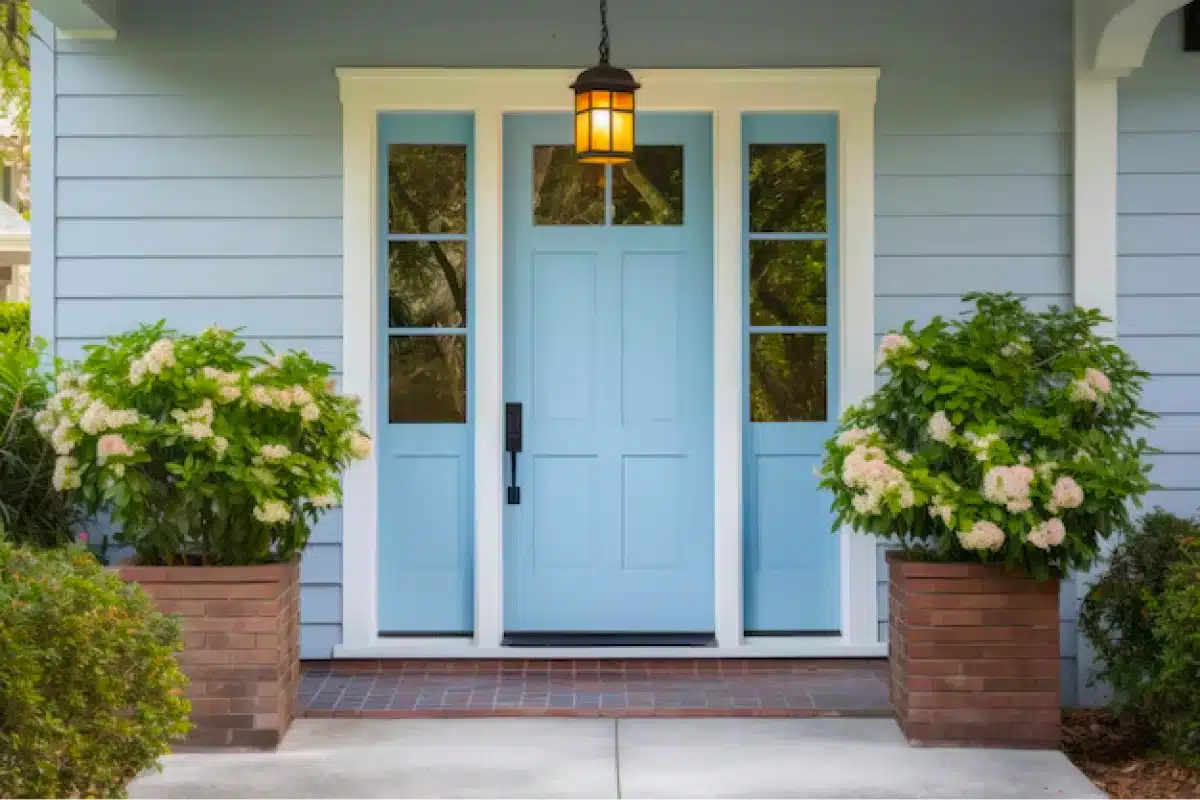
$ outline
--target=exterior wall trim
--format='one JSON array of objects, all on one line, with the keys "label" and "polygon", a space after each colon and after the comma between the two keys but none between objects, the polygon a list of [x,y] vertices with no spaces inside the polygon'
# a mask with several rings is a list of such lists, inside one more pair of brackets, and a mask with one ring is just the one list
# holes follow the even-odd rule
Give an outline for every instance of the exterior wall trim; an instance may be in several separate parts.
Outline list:
[{"label": "exterior wall trim", "polygon": [[[475,114],[475,387],[471,400],[475,423],[474,513],[476,628],[473,640],[381,639],[377,633],[378,456],[352,466],[345,476],[343,555],[343,640],[334,657],[529,656],[528,652],[500,646],[503,631],[502,380],[502,114],[517,111],[570,111],[572,71],[555,69],[461,69],[339,68],[337,72],[343,109],[344,207],[343,227],[344,387],[361,396],[367,431],[377,433],[378,341],[375,327],[377,279],[377,116],[386,111],[469,111]],[[841,533],[842,636],[819,639],[748,641],[742,633],[742,211],[741,114],[754,111],[831,111],[839,114],[840,239],[843,243],[841,279],[842,403],[857,403],[873,390],[874,353],[875,107],[878,68],[843,69],[641,70],[640,109],[713,112],[714,116],[714,393],[716,646],[701,655],[781,656],[884,655],[876,619],[876,546],[873,538]],[[639,648],[620,656],[698,657],[697,649]],[[572,649],[558,655],[588,655]],[[540,658],[555,655],[538,647]]]},{"label": "exterior wall trim", "polygon": [[50,22],[35,11],[32,16],[33,27],[43,34],[30,40],[31,76],[31,93],[30,130],[31,142],[30,203],[48,211],[33,216],[30,225],[30,239],[38,244],[30,252],[30,281],[29,292],[32,334],[49,342],[48,359],[52,360],[57,351],[56,334],[56,287],[57,217],[56,208],[57,166],[56,37],[45,33],[54,31]]}]

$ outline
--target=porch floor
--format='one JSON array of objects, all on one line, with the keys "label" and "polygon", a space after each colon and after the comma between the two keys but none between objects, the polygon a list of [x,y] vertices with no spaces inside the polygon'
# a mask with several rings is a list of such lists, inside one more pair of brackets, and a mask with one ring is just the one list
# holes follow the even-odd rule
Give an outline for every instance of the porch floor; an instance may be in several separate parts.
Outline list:
[{"label": "porch floor", "polygon": [[305,662],[298,695],[297,716],[310,718],[335,717],[385,718],[506,716],[653,717],[763,717],[890,716],[886,660],[689,659],[679,660],[413,660]]}]

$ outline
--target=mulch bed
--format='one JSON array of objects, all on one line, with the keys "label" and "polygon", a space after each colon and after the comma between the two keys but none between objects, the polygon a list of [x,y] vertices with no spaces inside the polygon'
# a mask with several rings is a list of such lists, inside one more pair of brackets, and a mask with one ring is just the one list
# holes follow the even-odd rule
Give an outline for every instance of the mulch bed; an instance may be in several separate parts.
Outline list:
[{"label": "mulch bed", "polygon": [[1155,755],[1144,741],[1132,730],[1107,711],[1078,710],[1064,712],[1063,749],[1068,757],[1100,788],[1114,798],[1200,798],[1200,771]]}]

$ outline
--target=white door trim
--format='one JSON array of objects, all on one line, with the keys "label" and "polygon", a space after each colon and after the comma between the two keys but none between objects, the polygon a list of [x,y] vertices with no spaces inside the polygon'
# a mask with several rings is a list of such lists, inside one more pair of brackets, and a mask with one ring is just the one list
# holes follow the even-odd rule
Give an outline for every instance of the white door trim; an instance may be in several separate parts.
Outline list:
[{"label": "white door trim", "polygon": [[[337,657],[523,655],[500,644],[503,631],[502,380],[502,118],[507,111],[570,111],[572,71],[552,69],[460,69],[338,68],[343,114],[344,200],[343,325],[345,390],[359,394],[368,431],[377,432],[377,290],[377,118],[382,111],[468,111],[475,114],[475,229],[474,396],[470,399],[475,423],[474,511],[476,630],[471,642],[379,639],[377,621],[378,460],[375,456],[352,467],[344,477],[343,538],[343,643],[334,650]],[[856,403],[873,391],[874,273],[874,115],[878,68],[840,69],[640,70],[639,109],[711,112],[714,116],[714,413],[716,646],[705,655],[883,655],[876,620],[876,548],[873,538],[842,533],[842,636],[818,640],[750,642],[742,635],[742,249],[743,245],[741,115],[757,111],[825,111],[839,114],[841,282],[841,402]],[[698,655],[695,649],[649,648],[620,656]]]}]

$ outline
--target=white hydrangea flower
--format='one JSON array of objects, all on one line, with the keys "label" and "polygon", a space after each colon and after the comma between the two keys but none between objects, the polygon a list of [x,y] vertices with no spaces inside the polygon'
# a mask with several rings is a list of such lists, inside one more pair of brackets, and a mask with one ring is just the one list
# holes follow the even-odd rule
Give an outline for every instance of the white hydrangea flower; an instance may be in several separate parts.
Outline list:
[{"label": "white hydrangea flower", "polygon": [[916,360],[915,364],[919,370],[926,371],[930,368],[930,362],[927,360],[922,358]]},{"label": "white hydrangea flower", "polygon": [[268,444],[262,446],[259,452],[263,459],[270,461],[278,461],[287,458],[291,453],[290,449],[285,445],[281,444]]},{"label": "white hydrangea flower", "polygon": [[310,402],[306,404],[301,408],[300,413],[302,419],[307,422],[313,422],[320,418],[320,408],[315,404]]},{"label": "white hydrangea flower", "polygon": [[371,455],[371,441],[366,435],[359,432],[356,432],[350,436],[349,446],[351,454],[356,460],[363,460],[367,458]]},{"label": "white hydrangea flower", "polygon": [[192,420],[181,424],[181,430],[184,435],[196,440],[203,440],[214,436],[213,428],[205,422]]},{"label": "white hydrangea flower", "polygon": [[1027,539],[1029,543],[1043,550],[1048,550],[1052,547],[1060,545],[1065,537],[1065,527],[1062,521],[1056,517],[1034,527],[1029,533]]},{"label": "white hydrangea flower", "polygon": [[268,501],[255,507],[253,513],[256,519],[265,524],[272,525],[285,522],[290,519],[291,514],[289,509],[283,502],[277,501]]},{"label": "white hydrangea flower", "polygon": [[106,430],[108,423],[108,417],[110,410],[103,401],[96,399],[89,404],[79,420],[79,428],[89,435],[96,435]]},{"label": "white hydrangea flower", "polygon": [[1102,372],[1093,368],[1089,368],[1085,373],[1084,380],[1097,392],[1101,394],[1108,394],[1111,390],[1111,380]]},{"label": "white hydrangea flower", "polygon": [[298,385],[291,387],[291,397],[292,401],[295,405],[302,406],[311,403],[313,399],[311,394],[305,389]]},{"label": "white hydrangea flower", "polygon": [[900,450],[896,452],[896,457],[901,463],[906,464],[910,463],[914,457],[912,453],[904,450]]},{"label": "white hydrangea flower", "polygon": [[866,440],[874,433],[874,429],[854,427],[845,431],[837,437],[837,444],[844,447],[853,447]]},{"label": "white hydrangea flower", "polygon": [[132,456],[134,452],[132,448],[120,434],[108,434],[100,438],[97,447],[97,460],[101,465],[109,458],[114,456],[125,457]]},{"label": "white hydrangea flower", "polygon": [[1046,509],[1052,513],[1056,513],[1062,509],[1071,509],[1078,508],[1083,502],[1085,497],[1083,489],[1079,485],[1072,477],[1064,475],[1059,477],[1053,487],[1050,501],[1046,503]]},{"label": "white hydrangea flower", "polygon": [[936,519],[940,519],[947,527],[952,526],[954,510],[953,506],[946,502],[944,498],[939,496],[934,498],[933,502],[929,507],[929,512],[930,516]]},{"label": "white hydrangea flower", "polygon": [[262,406],[271,407],[275,405],[275,399],[267,386],[256,385],[250,388],[249,398],[252,403]]},{"label": "white hydrangea flower", "polygon": [[70,454],[76,447],[76,440],[73,434],[74,429],[69,419],[63,417],[57,424],[50,436],[51,443],[56,454],[60,456],[65,456]]},{"label": "white hydrangea flower", "polygon": [[1082,402],[1090,402],[1094,403],[1098,401],[1098,396],[1096,388],[1084,379],[1078,379],[1071,382],[1070,387],[1070,396],[1073,401]]},{"label": "white hydrangea flower", "polygon": [[326,508],[334,506],[336,503],[336,498],[331,494],[326,493],[324,494],[319,494],[309,498],[309,502],[313,507],[320,508]]},{"label": "white hydrangea flower", "polygon": [[229,403],[239,399],[242,393],[239,387],[231,385],[224,385],[219,388],[218,393],[220,400],[225,403]]},{"label": "white hydrangea flower", "polygon": [[61,492],[80,487],[81,483],[77,470],[78,461],[75,457],[67,455],[60,455],[56,460],[52,481],[54,488]]},{"label": "white hydrangea flower", "polygon": [[57,426],[57,418],[55,412],[48,409],[44,409],[34,414],[34,421],[35,427],[44,437],[48,437]]},{"label": "white hydrangea flower", "polygon": [[215,452],[219,458],[223,456],[227,449],[229,442],[224,436],[214,436],[212,444]]},{"label": "white hydrangea flower", "polygon": [[987,521],[976,521],[971,529],[965,531],[961,530],[957,532],[957,537],[964,548],[970,550],[998,550],[1003,546],[1005,539],[1005,532],[997,524]]},{"label": "white hydrangea flower", "polygon": [[142,359],[138,359],[131,362],[129,373],[129,381],[131,385],[136,386],[140,385],[144,378],[147,371],[146,363]]},{"label": "white hydrangea flower", "polygon": [[123,410],[109,410],[105,418],[105,423],[108,429],[117,430],[126,427],[137,425],[139,421],[139,415],[136,409],[125,409]]},{"label": "white hydrangea flower", "polygon": [[75,387],[77,379],[75,374],[70,371],[63,371],[57,375],[56,382],[58,389],[61,390],[71,389]]},{"label": "white hydrangea flower", "polygon": [[1005,506],[1010,512],[1017,513],[1026,511],[1033,506],[1030,493],[1035,474],[1032,469],[1024,465],[1003,467],[992,467],[984,476],[982,493],[986,499],[993,503]]},{"label": "white hydrangea flower", "polygon": [[950,421],[945,412],[938,410],[930,419],[928,425],[928,430],[930,437],[936,441],[944,443],[949,442],[954,430],[954,426]]},{"label": "white hydrangea flower", "polygon": [[914,347],[911,341],[905,335],[894,333],[889,333],[882,338],[879,353],[879,361],[886,361],[897,355],[910,351]]}]

